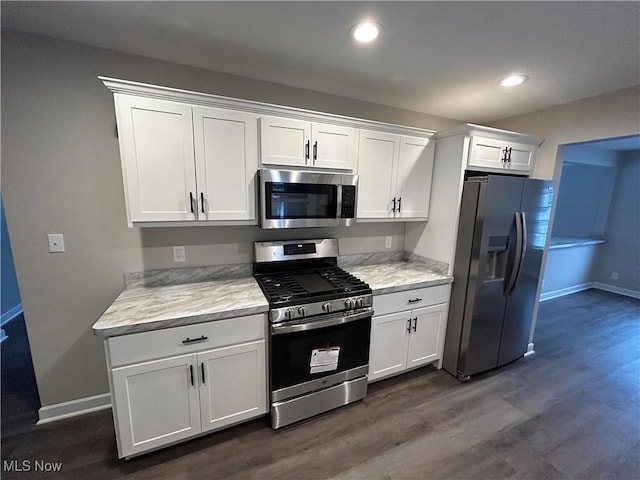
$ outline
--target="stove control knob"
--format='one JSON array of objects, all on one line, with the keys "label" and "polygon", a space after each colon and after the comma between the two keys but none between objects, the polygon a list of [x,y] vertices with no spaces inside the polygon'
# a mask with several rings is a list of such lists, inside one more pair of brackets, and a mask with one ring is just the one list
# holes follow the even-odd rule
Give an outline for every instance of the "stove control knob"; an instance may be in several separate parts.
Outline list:
[{"label": "stove control knob", "polygon": [[356,303],[354,299],[346,299],[345,301],[345,305],[347,309],[354,309],[355,307],[355,303]]},{"label": "stove control knob", "polygon": [[357,298],[356,301],[357,308],[362,308],[363,306],[363,298],[361,297],[359,298]]},{"label": "stove control knob", "polygon": [[293,314],[294,312],[290,309],[286,309],[284,313],[285,318],[289,320],[291,320],[293,318]]},{"label": "stove control knob", "polygon": [[328,313],[332,312],[333,308],[333,305],[329,302],[328,302],[323,305],[323,310],[324,310]]},{"label": "stove control knob", "polygon": [[305,317],[307,312],[307,307],[305,306],[300,306],[298,309],[298,314],[299,312],[300,316]]}]

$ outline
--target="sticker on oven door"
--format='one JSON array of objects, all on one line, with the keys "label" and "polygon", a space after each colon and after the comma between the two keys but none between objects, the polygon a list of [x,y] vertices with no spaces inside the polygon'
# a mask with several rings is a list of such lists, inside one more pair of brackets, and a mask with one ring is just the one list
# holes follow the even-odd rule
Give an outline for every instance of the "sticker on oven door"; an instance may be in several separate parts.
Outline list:
[{"label": "sticker on oven door", "polygon": [[310,374],[318,373],[337,370],[340,350],[340,347],[327,347],[329,348],[313,349],[312,351],[310,363]]}]

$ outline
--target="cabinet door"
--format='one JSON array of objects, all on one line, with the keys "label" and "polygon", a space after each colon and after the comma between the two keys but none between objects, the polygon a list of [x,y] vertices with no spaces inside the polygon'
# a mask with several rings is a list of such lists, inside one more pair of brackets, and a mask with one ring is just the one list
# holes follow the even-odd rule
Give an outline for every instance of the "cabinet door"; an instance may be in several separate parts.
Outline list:
[{"label": "cabinet door", "polygon": [[190,195],[196,195],[194,152],[191,108],[185,105],[171,102],[116,94],[119,136],[129,218],[130,222],[195,220],[195,216],[191,209]]},{"label": "cabinet door", "polygon": [[199,400],[195,364],[195,354],[189,354],[112,369],[114,415],[116,419],[119,438],[120,457],[128,456],[168,444],[198,434],[201,430]]},{"label": "cabinet door", "polygon": [[397,313],[372,317],[368,380],[371,381],[401,372],[407,368],[407,351],[409,339],[409,326],[410,312]]},{"label": "cabinet door", "polygon": [[393,201],[395,194],[398,155],[400,140],[399,136],[381,132],[360,130],[359,136],[358,159],[358,176],[359,174],[357,219],[378,218],[394,218]]},{"label": "cabinet door", "polygon": [[532,145],[511,143],[507,146],[511,149],[507,166],[508,170],[527,172],[531,172],[535,154],[536,147]]},{"label": "cabinet door", "polygon": [[399,152],[397,186],[396,190],[399,200],[397,217],[411,219],[428,219],[434,159],[434,147],[429,144],[429,139],[403,136],[401,140]]},{"label": "cabinet door", "polygon": [[409,342],[407,361],[407,368],[415,367],[429,363],[441,357],[442,331],[443,324],[447,309],[447,304],[440,304],[413,310],[412,313],[412,329]]},{"label": "cabinet door", "polygon": [[[503,140],[476,136],[472,136],[471,140],[468,164],[469,169],[479,169],[508,170],[517,173],[529,173],[531,169],[532,165],[535,146],[510,142],[508,138]],[[510,161],[505,158],[505,148],[511,148]]]},{"label": "cabinet door", "polygon": [[226,347],[198,354],[198,371],[200,384],[201,423],[203,431],[213,430],[261,415],[266,413],[266,371],[265,340]]},{"label": "cabinet door", "polygon": [[357,136],[357,131],[352,128],[319,123],[313,123],[311,132],[312,145],[311,147],[312,165],[316,167],[335,169],[353,170],[356,162]]},{"label": "cabinet door", "polygon": [[247,113],[212,108],[194,107],[193,111],[194,123],[194,133],[198,196],[197,200],[199,220],[255,220],[255,174],[258,167],[257,140],[257,117]]},{"label": "cabinet door", "polygon": [[311,123],[279,117],[262,116],[260,120],[260,138],[261,150],[260,155],[262,164],[285,166],[305,166],[310,164],[310,147]]}]

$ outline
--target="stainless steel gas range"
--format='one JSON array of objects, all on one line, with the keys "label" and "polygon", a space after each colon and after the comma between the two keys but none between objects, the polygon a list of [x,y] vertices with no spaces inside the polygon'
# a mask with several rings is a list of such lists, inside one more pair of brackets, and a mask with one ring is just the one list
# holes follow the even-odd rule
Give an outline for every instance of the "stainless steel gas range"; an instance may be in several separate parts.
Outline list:
[{"label": "stainless steel gas range", "polygon": [[373,314],[371,289],[368,285],[337,266],[338,246],[336,238],[313,240],[270,242],[255,242],[255,254],[254,275],[269,303],[270,337],[269,358],[271,414],[272,427],[276,429],[366,397],[371,318]]}]

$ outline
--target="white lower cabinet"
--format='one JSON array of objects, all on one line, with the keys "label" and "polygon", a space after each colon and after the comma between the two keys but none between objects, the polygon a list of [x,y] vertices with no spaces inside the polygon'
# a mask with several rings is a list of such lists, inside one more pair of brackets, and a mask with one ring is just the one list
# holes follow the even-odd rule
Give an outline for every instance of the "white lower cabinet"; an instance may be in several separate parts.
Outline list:
[{"label": "white lower cabinet", "polygon": [[197,354],[199,368],[200,398],[200,410],[202,431],[214,430],[244,420],[253,418],[266,412],[265,341],[261,341],[227,347]]},{"label": "white lower cabinet", "polygon": [[[407,293],[382,295],[379,303],[384,314],[373,316],[372,321],[369,364],[369,382],[399,374],[405,371],[441,360],[448,309],[448,297],[450,286],[446,285],[414,291],[413,298],[407,298]],[[399,304],[407,302],[421,302],[442,301],[442,303],[391,313],[385,313],[395,305],[399,310],[403,307]],[[376,306],[376,298],[374,295],[374,311],[378,310]]]},{"label": "white lower cabinet", "polygon": [[[264,333],[262,339],[214,348],[111,368],[110,373],[114,417],[120,458],[128,457],[181,441],[205,432],[217,430],[267,413],[266,368],[266,357]],[[175,345],[183,345],[185,334],[193,330],[191,326],[174,328]],[[212,346],[223,341],[224,331],[227,327],[222,326],[218,338],[206,336],[202,348],[211,337]],[[153,339],[156,332],[136,334],[135,343]],[[260,319],[264,326],[264,316],[243,317],[254,321]],[[196,345],[187,343],[184,348],[191,349]],[[119,364],[119,360],[110,363]],[[195,337],[198,342],[201,337]]]},{"label": "white lower cabinet", "polygon": [[191,437],[201,432],[198,386],[191,384],[190,378],[195,362],[195,355],[191,354],[137,364],[113,369],[113,390],[112,394],[114,406],[117,411],[117,426],[120,436],[119,444],[121,457],[132,455]]}]

